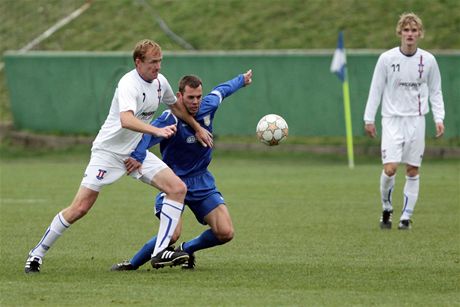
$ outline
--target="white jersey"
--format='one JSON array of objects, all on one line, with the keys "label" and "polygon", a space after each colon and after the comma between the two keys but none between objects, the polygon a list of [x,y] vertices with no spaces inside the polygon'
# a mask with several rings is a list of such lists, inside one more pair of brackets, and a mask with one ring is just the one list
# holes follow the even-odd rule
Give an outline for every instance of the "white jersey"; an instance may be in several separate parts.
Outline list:
[{"label": "white jersey", "polygon": [[439,69],[435,57],[430,53],[422,49],[418,48],[415,54],[411,56],[406,56],[401,52],[399,46],[381,54],[377,62],[374,72],[364,116],[364,121],[367,123],[374,122],[376,113],[381,101],[382,105],[381,113],[382,117],[407,116],[422,116],[429,112],[428,100],[429,98],[435,122],[443,122],[445,114],[443,98],[441,88],[441,79]]},{"label": "white jersey", "polygon": [[129,111],[133,111],[135,117],[148,124],[152,119],[154,114],[158,108],[160,102],[170,105],[176,103],[176,98],[168,81],[162,74],[158,74],[158,78],[149,83],[140,77],[136,69],[133,69],[121,78],[115,91],[108,116],[101,128],[93,143],[92,151],[97,150],[102,150],[121,155],[129,155],[136,147],[142,137],[142,133],[134,131],[121,127],[120,112]]}]

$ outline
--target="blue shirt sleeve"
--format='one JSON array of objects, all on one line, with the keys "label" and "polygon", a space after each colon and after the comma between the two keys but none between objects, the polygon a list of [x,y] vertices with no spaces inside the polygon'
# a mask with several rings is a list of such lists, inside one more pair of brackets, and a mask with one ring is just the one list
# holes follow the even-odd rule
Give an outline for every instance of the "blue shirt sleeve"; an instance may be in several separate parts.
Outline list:
[{"label": "blue shirt sleeve", "polygon": [[221,96],[221,100],[231,95],[235,92],[237,91],[244,86],[244,76],[241,74],[236,77],[215,87],[210,94],[215,93],[216,90]]},{"label": "blue shirt sleeve", "polygon": [[221,103],[223,99],[231,95],[240,89],[244,86],[244,76],[241,74],[235,78],[220,84],[214,88],[211,92],[204,97],[197,118],[200,119],[202,114],[207,114],[210,112],[214,114]]},{"label": "blue shirt sleeve", "polygon": [[[161,142],[165,138],[154,136],[150,134],[143,134],[142,138],[135,149],[131,154],[131,157],[138,161],[138,162],[143,163],[147,154],[147,150],[153,146]],[[170,125],[177,124],[177,118],[172,114],[170,110],[166,110],[157,118],[150,124],[158,128],[162,128]]]}]

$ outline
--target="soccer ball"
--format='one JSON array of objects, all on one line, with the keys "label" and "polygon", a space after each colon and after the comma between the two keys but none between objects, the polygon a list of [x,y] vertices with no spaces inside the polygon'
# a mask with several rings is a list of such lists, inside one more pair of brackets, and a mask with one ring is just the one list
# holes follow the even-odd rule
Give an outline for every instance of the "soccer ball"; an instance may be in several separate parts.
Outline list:
[{"label": "soccer ball", "polygon": [[256,133],[259,140],[263,143],[269,146],[279,145],[278,144],[286,139],[288,135],[288,126],[285,120],[281,116],[274,114],[268,114],[261,118],[257,125],[256,129]]}]

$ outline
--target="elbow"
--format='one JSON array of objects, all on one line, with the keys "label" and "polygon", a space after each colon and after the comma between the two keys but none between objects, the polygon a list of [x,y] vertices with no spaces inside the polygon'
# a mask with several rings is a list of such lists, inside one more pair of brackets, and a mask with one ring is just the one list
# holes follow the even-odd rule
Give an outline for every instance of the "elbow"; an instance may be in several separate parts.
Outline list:
[{"label": "elbow", "polygon": [[123,112],[121,113],[120,114],[120,124],[122,128],[126,128],[129,129],[130,127],[130,120],[129,115]]},{"label": "elbow", "polygon": [[122,120],[123,119],[120,119],[120,123],[122,128],[129,128],[129,126],[127,122]]}]

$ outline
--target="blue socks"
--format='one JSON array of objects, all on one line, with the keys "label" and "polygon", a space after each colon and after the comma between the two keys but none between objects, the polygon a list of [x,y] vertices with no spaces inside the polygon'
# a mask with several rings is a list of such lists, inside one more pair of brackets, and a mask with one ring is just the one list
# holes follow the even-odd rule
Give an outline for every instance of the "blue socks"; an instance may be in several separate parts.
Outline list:
[{"label": "blue socks", "polygon": [[[214,234],[210,228],[201,234],[197,237],[183,244],[184,251],[190,254],[192,254],[197,251],[200,250],[223,244]],[[136,269],[149,261],[150,261],[153,250],[154,250],[157,239],[157,236],[153,236],[133,257],[130,262]]]},{"label": "blue socks", "polygon": [[223,244],[214,234],[211,229],[205,230],[202,234],[195,238],[183,244],[183,248],[187,253],[192,254],[196,251],[204,249]]},{"label": "blue socks", "polygon": [[157,240],[157,236],[155,235],[136,253],[130,261],[130,262],[136,269],[144,264],[150,260],[153,251]]}]

